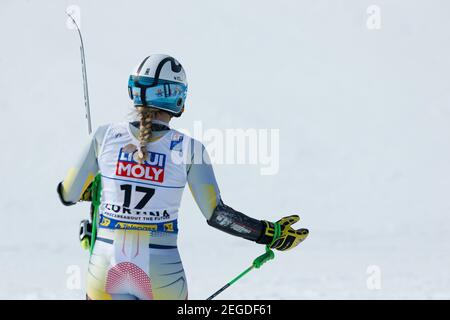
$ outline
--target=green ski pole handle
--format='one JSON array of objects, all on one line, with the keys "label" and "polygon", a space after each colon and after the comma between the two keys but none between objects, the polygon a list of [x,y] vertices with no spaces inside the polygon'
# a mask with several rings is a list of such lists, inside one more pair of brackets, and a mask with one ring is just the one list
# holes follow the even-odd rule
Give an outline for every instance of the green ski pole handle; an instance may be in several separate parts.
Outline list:
[{"label": "green ski pole handle", "polygon": [[259,269],[262,265],[270,260],[274,259],[275,255],[273,251],[269,248],[279,237],[281,233],[281,227],[278,223],[274,223],[274,237],[271,243],[266,246],[266,252],[254,259],[252,265],[245,270],[225,285],[210,296],[205,300],[211,300],[229,287],[240,279],[245,275],[255,268]]},{"label": "green ski pole handle", "polygon": [[90,252],[91,256],[93,250],[96,239],[97,230],[97,222],[98,210],[100,205],[101,191],[102,186],[101,185],[101,174],[97,174],[94,179],[92,186],[92,197],[91,202],[93,214],[92,212],[92,231],[91,235]]}]

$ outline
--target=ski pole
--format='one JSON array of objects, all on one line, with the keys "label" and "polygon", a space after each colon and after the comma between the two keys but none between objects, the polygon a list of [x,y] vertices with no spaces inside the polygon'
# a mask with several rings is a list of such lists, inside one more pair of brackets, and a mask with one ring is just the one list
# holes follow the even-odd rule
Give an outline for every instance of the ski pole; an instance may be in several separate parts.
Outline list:
[{"label": "ski pole", "polygon": [[[97,175],[94,179],[91,186],[91,193],[92,197],[91,204],[91,237],[86,239],[86,238],[81,240],[81,244],[83,248],[89,248],[91,256],[96,238],[98,209],[100,205],[101,183],[101,176]],[[85,54],[84,45],[82,36],[81,31],[77,23],[72,14],[66,11],[67,16],[70,18],[76,29],[79,36],[80,44],[80,51],[82,72],[83,86],[85,109],[85,115],[88,125],[88,134],[92,134],[92,129],[90,107],[89,97],[87,76]]]},{"label": "ski pole", "polygon": [[81,63],[82,69],[83,85],[84,97],[86,117],[88,124],[88,133],[91,134],[92,130],[91,119],[90,108],[89,97],[88,86],[86,66],[85,55],[83,40],[81,32],[78,25],[75,20],[73,16],[70,13],[66,12],[66,13],[72,21],[75,26],[79,36],[80,41],[80,45]]},{"label": "ski pole", "polygon": [[266,251],[265,253],[255,258],[251,266],[246,269],[241,273],[225,285],[210,296],[205,300],[211,300],[228,288],[244,276],[254,269],[259,269],[262,265],[270,260],[274,259],[275,255],[271,249],[271,245],[278,239],[281,233],[281,227],[279,223],[274,223],[274,237],[271,243],[267,245],[265,249]]}]

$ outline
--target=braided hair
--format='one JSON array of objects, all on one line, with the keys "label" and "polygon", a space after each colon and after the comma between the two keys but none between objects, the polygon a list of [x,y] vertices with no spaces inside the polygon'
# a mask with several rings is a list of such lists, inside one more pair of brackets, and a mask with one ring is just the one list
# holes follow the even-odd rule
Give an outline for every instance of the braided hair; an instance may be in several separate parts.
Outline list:
[{"label": "braided hair", "polygon": [[152,136],[152,131],[151,127],[152,123],[152,120],[155,116],[157,110],[147,107],[141,106],[137,106],[137,112],[140,123],[139,141],[140,143],[139,150],[137,156],[137,160],[141,163],[148,159],[148,155],[147,144],[149,143]]}]

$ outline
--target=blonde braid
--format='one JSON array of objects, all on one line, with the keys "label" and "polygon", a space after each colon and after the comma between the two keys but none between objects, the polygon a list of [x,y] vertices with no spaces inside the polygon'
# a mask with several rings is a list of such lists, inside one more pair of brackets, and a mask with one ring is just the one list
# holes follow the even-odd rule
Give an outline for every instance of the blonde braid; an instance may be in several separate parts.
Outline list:
[{"label": "blonde braid", "polygon": [[137,107],[137,111],[140,123],[140,127],[139,138],[140,145],[139,150],[137,156],[138,161],[141,163],[148,159],[147,145],[150,141],[152,134],[151,124],[156,112],[157,111],[148,107],[140,106]]}]

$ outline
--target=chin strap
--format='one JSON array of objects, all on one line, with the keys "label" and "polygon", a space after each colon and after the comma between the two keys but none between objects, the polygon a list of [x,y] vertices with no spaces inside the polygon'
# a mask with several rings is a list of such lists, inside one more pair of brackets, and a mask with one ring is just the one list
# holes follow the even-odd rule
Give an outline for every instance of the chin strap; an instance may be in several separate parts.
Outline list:
[{"label": "chin strap", "polygon": [[266,252],[253,260],[252,265],[245,270],[229,282],[224,286],[209,297],[205,300],[211,300],[229,287],[240,279],[249,272],[254,269],[258,269],[265,263],[275,258],[274,252],[270,248],[274,243],[281,235],[281,225],[278,223],[274,223],[274,235],[273,239],[270,244],[267,244],[265,250]]},{"label": "chin strap", "polygon": [[[161,131],[170,130],[170,128],[168,125],[161,123],[152,123],[151,127],[152,131]],[[141,128],[140,127],[140,123],[137,121],[133,121],[135,122],[131,122],[131,126],[132,125],[137,129]]]}]

